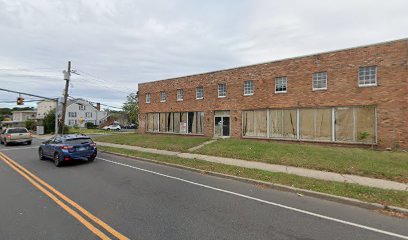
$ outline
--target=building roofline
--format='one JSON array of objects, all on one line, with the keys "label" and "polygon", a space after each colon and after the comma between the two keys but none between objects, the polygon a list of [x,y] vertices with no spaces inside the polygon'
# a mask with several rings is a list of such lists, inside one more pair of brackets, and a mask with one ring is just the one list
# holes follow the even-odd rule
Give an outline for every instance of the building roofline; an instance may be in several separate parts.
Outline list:
[{"label": "building roofline", "polygon": [[380,42],[369,44],[361,45],[353,47],[344,48],[336,50],[332,50],[321,52],[314,53],[310,54],[300,55],[300,56],[284,58],[270,61],[252,64],[234,67],[223,69],[206,72],[199,73],[195,74],[181,76],[169,78],[158,80],[156,80],[140,83],[137,85],[143,85],[158,82],[183,78],[203,75],[208,74],[212,74],[227,71],[255,66],[280,62],[282,61],[298,59],[314,56],[324,54],[334,53],[362,48],[375,46],[388,44],[398,42],[408,41],[408,37],[404,38]]}]

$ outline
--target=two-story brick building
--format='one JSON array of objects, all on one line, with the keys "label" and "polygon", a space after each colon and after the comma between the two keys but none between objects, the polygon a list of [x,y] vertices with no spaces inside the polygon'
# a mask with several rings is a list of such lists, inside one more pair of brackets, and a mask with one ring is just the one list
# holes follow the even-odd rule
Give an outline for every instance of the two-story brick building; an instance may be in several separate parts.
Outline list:
[{"label": "two-story brick building", "polygon": [[212,137],[254,138],[350,144],[374,144],[382,148],[408,147],[408,38],[383,43],[286,59],[259,64],[170,79],[139,84],[139,116],[140,132],[202,135]]}]

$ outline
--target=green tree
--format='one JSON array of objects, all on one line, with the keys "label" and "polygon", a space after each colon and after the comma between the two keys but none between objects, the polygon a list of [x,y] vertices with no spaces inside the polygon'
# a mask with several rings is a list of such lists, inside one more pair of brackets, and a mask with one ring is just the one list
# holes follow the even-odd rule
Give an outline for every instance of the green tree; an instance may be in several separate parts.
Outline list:
[{"label": "green tree", "polygon": [[45,133],[51,133],[55,131],[55,110],[50,110],[45,116],[43,120],[44,129]]},{"label": "green tree", "polygon": [[138,95],[134,93],[130,93],[126,98],[126,100],[122,107],[123,111],[127,114],[129,123],[133,123],[137,125],[138,125],[138,111],[139,113],[138,104]]},{"label": "green tree", "polygon": [[35,128],[36,124],[34,120],[28,119],[30,120],[26,120],[25,123],[25,127],[29,130],[35,130]]}]

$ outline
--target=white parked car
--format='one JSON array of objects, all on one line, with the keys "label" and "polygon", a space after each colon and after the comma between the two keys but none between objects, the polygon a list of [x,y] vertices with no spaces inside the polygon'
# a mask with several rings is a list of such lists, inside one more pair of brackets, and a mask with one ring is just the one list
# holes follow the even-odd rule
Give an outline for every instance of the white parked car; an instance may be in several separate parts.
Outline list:
[{"label": "white parked car", "polygon": [[117,130],[117,131],[121,130],[121,127],[118,125],[109,125],[102,128],[105,130]]}]

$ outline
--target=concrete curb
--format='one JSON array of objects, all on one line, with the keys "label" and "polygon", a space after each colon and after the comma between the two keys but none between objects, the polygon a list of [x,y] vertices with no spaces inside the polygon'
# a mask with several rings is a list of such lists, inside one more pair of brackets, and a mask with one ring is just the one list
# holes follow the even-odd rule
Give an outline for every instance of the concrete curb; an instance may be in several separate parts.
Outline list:
[{"label": "concrete curb", "polygon": [[284,185],[278,184],[257,180],[241,177],[220,173],[193,168],[177,164],[164,162],[147,158],[137,157],[106,151],[99,151],[102,152],[114,155],[157,164],[169,166],[192,171],[196,172],[203,173],[210,175],[239,181],[249,183],[266,186],[272,189],[300,194],[307,196],[350,205],[359,207],[371,210],[386,210],[399,213],[408,216],[408,209],[393,206],[389,206],[381,204],[375,203],[365,202],[360,200],[324,193],[292,187]]}]

